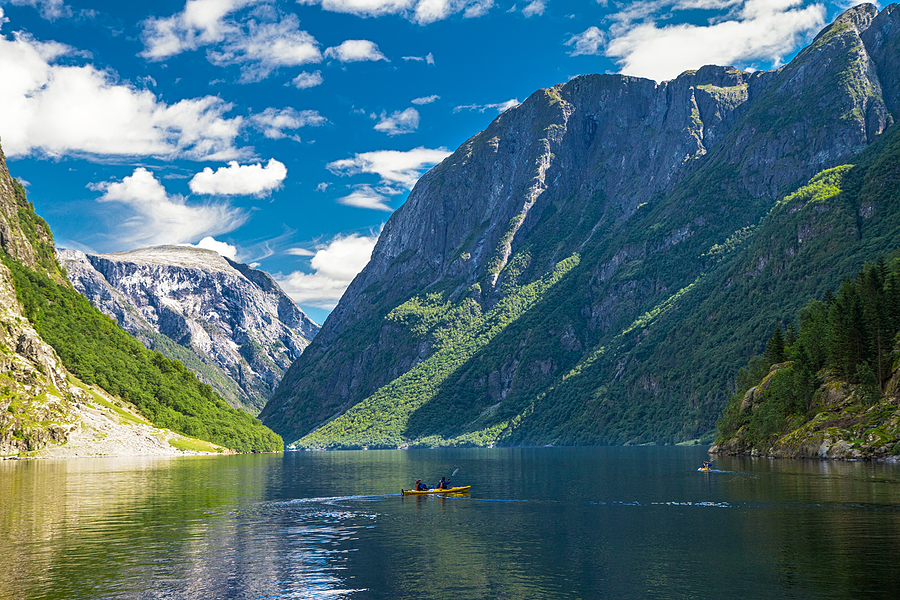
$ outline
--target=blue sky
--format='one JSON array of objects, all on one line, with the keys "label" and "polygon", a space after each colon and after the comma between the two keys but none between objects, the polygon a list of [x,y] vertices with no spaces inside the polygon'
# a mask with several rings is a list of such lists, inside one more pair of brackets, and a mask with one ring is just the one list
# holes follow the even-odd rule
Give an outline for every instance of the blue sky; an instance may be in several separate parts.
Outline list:
[{"label": "blue sky", "polygon": [[662,81],[705,64],[727,64],[747,69],[768,69],[785,63],[848,4],[785,0],[654,0],[647,2],[520,0],[165,0],[151,2],[53,0],[0,0],[0,139],[12,174],[24,182],[39,213],[51,224],[58,246],[111,253],[157,244],[196,243],[270,272],[313,318],[322,322],[356,273],[365,265],[382,224],[404,201],[418,177],[502,112],[536,91],[585,73],[624,73]]}]

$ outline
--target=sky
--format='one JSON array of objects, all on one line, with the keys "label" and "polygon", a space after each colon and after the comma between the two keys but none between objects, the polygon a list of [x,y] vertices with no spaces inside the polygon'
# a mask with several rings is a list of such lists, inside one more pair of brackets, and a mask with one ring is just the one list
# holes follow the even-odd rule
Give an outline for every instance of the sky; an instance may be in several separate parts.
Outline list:
[{"label": "sky", "polygon": [[38,213],[50,223],[58,246],[103,254],[162,244],[196,244],[269,272],[314,321],[323,322],[355,275],[366,265],[382,225],[405,200],[418,178],[504,111],[525,100],[531,93],[586,73],[620,73],[663,81],[709,63],[751,70],[776,68],[788,62],[819,30],[852,4],[789,0],[581,0],[160,0],[154,1],[0,0],[0,141],[11,173],[23,183]]}]

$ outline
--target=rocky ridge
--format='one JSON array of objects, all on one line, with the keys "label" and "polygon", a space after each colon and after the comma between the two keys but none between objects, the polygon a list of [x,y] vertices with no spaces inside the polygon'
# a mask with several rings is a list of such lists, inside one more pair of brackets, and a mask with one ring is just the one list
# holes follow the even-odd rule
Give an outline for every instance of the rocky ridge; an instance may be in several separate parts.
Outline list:
[{"label": "rocky ridge", "polygon": [[[673,355],[695,364],[703,361],[690,347],[671,347],[660,363],[646,360],[655,350],[641,340],[666,340],[678,308],[724,255],[739,247],[776,202],[821,170],[845,163],[895,123],[900,105],[900,10],[894,4],[879,12],[873,5],[860,5],[844,13],[789,64],[776,71],[748,73],[711,65],[662,83],[625,76],[589,75],[540,91],[500,117],[421,178],[405,204],[388,220],[368,265],[354,281],[314,342],[286,375],[260,419],[290,441],[331,420],[312,444],[340,445],[352,430],[355,445],[397,445],[421,440],[428,445],[454,439],[461,443],[634,443],[683,440],[710,430],[727,397],[728,377],[745,359],[702,374],[700,389],[670,374]],[[550,278],[543,296],[521,304],[527,287],[550,276],[562,264],[567,272]],[[498,313],[506,304],[525,308],[509,319]],[[760,344],[767,328],[760,327],[750,345]],[[463,347],[478,331],[478,344]]]},{"label": "rocky ridge", "polygon": [[319,329],[266,273],[236,263],[210,250],[181,246],[163,246],[118,253],[95,255],[73,250],[57,250],[71,283],[101,311],[117,320],[121,327],[142,341],[144,345],[174,359],[180,360],[234,406],[245,408],[255,414],[261,409],[287,369],[301,354]]}]

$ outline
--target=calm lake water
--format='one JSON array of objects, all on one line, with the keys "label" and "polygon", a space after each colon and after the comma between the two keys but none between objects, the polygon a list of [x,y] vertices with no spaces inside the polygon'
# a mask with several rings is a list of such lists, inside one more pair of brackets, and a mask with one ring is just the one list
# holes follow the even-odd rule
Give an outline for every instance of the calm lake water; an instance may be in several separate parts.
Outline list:
[{"label": "calm lake water", "polygon": [[[900,467],[880,464],[719,458],[710,474],[695,470],[706,456],[701,448],[642,447],[634,448],[563,448],[340,452],[169,459],[94,459],[0,462],[0,598],[192,598],[327,598],[342,599],[407,598],[897,598],[900,580]],[[421,477],[432,483],[458,468],[455,484],[473,485],[470,497],[402,497],[397,493]]]}]

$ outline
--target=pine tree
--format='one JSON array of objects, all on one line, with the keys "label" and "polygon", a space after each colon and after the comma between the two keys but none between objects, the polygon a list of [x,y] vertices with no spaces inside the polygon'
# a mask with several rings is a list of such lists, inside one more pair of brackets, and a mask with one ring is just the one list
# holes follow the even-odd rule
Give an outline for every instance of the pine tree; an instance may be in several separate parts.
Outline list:
[{"label": "pine tree", "polygon": [[764,355],[765,359],[771,364],[777,364],[785,361],[785,341],[780,326],[776,325],[774,332],[767,343]]}]

